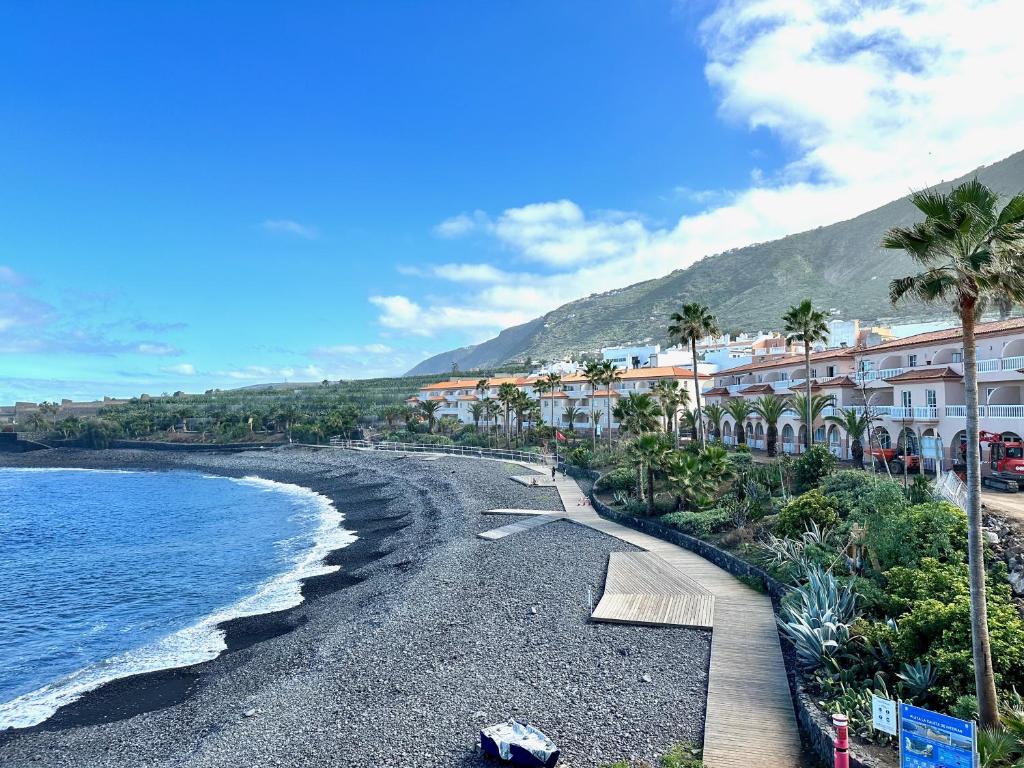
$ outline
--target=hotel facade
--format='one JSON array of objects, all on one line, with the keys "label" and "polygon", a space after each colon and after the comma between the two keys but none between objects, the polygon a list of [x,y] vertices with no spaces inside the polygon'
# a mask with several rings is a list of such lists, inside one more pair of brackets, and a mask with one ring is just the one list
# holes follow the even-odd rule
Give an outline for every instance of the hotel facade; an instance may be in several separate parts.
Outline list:
[{"label": "hotel facade", "polygon": [[[423,386],[418,395],[408,399],[407,403],[414,406],[425,401],[434,401],[441,404],[434,414],[436,418],[453,417],[465,424],[474,424],[472,408],[474,403],[488,399],[496,402],[501,384],[510,383],[540,402],[544,422],[563,429],[574,428],[579,431],[589,431],[592,425],[591,414],[596,410],[602,412],[597,431],[607,428],[609,412],[613,410],[617,401],[631,393],[653,393],[653,387],[660,381],[676,381],[690,396],[690,408],[693,408],[695,389],[693,371],[688,368],[666,366],[621,371],[621,378],[614,382],[610,388],[600,385],[594,387],[580,374],[563,375],[557,391],[538,394],[534,386],[541,381],[541,377],[533,376],[491,378],[483,389],[477,389],[479,379],[451,380]],[[699,374],[699,381],[702,388],[711,384],[713,374]],[[619,426],[613,414],[611,424],[614,433]],[[568,419],[574,414],[572,422]]]},{"label": "hotel facade", "polygon": [[[922,437],[937,438],[942,447],[943,469],[961,460],[966,413],[961,331],[956,328],[920,334],[867,347],[832,349],[811,353],[812,393],[830,397],[832,402],[813,425],[815,443],[825,444],[838,458],[850,458],[850,445],[841,427],[824,419],[848,407],[863,413],[867,408],[876,419],[872,428],[871,447],[892,448],[919,456]],[[1014,438],[1024,435],[1024,318],[978,324],[976,334],[980,429]],[[775,360],[738,366],[714,373],[714,386],[704,391],[706,402],[726,407],[730,400],[741,398],[750,402],[767,393],[785,397],[806,391],[804,355],[793,355]],[[740,424],[727,414],[719,425],[725,442],[735,444],[742,432],[751,448],[765,448],[765,421],[754,413]],[[802,450],[805,426],[799,414],[790,408],[778,424],[778,451],[793,454]],[[924,460],[925,469],[934,469],[934,460]]]}]

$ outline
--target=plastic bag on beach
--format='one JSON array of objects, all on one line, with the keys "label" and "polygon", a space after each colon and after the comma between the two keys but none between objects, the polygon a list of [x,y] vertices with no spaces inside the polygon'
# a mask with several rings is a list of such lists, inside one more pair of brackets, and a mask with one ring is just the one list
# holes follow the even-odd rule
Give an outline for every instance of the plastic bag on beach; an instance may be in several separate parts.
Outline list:
[{"label": "plastic bag on beach", "polygon": [[511,719],[506,723],[492,725],[480,731],[480,745],[485,754],[510,762],[514,765],[529,766],[540,768],[554,768],[559,758],[560,752],[556,745],[545,734],[533,727]]}]

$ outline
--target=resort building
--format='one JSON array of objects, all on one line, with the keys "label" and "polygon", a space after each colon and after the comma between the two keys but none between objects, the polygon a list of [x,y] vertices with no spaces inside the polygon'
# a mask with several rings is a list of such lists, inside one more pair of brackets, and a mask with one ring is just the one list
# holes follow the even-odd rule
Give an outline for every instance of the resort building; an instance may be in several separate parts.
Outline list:
[{"label": "resort building", "polygon": [[[694,381],[692,368],[666,366],[625,370],[610,389],[600,385],[594,388],[581,373],[563,376],[558,391],[538,393],[535,388],[541,377],[531,376],[493,378],[486,381],[486,385],[478,388],[479,380],[471,379],[445,381],[424,386],[418,395],[407,400],[410,405],[417,405],[421,402],[432,400],[441,404],[435,412],[435,418],[453,417],[466,424],[474,423],[473,404],[485,400],[496,401],[502,384],[510,383],[541,403],[543,422],[565,429],[572,427],[580,431],[591,429],[593,411],[601,411],[598,432],[608,425],[608,414],[615,406],[618,399],[632,393],[652,393],[653,387],[660,381],[678,381],[681,389],[690,395],[691,409],[694,398]],[[700,373],[699,380],[701,386],[712,384],[712,375]],[[611,423],[613,432],[619,428],[613,415]]]},{"label": "resort building", "polygon": [[[924,333],[867,346],[823,350],[811,354],[812,393],[828,397],[831,401],[813,425],[813,442],[826,444],[838,458],[850,458],[850,447],[843,429],[824,418],[850,407],[862,413],[868,409],[875,418],[870,445],[920,457],[921,438],[937,438],[942,447],[944,468],[961,460],[966,412],[963,373],[962,335],[958,327]],[[981,429],[1017,440],[1024,430],[1024,317],[980,324],[976,328]],[[727,407],[731,400],[742,399],[751,402],[768,393],[788,398],[805,390],[804,355],[791,355],[778,359],[738,366],[715,373],[713,386],[704,392],[707,403]],[[751,448],[765,448],[766,423],[754,413],[739,423],[727,413],[719,425],[724,442],[736,444],[742,433]],[[805,427],[800,414],[790,408],[778,424],[780,452],[795,453],[801,451]],[[934,468],[934,461],[924,460],[926,470]]]}]

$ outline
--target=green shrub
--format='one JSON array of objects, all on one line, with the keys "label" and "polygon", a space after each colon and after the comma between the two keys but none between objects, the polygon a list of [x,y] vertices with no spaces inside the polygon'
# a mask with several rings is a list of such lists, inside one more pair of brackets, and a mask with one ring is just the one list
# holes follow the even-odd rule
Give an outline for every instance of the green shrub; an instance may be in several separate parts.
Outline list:
[{"label": "green shrub", "polygon": [[708,510],[693,512],[681,511],[664,515],[660,519],[664,524],[688,534],[700,538],[705,537],[729,527],[733,524],[732,514],[728,509],[714,508]]},{"label": "green shrub", "polygon": [[735,452],[739,454],[751,455],[751,448],[745,443],[741,443],[736,446]]},{"label": "green shrub", "polygon": [[636,487],[636,472],[630,468],[624,467],[620,467],[609,472],[599,478],[595,485],[596,490],[601,491],[633,491]]},{"label": "green shrub", "polygon": [[589,448],[582,446],[578,446],[570,451],[568,455],[568,463],[578,467],[586,469],[590,467],[593,457]]},{"label": "green shrub", "polygon": [[704,764],[700,757],[700,750],[685,744],[675,744],[665,754],[661,756],[659,763],[660,768],[702,768]]},{"label": "green shrub", "polygon": [[909,499],[912,504],[922,504],[927,502],[933,500],[931,482],[925,474],[921,473],[913,477],[907,492]]},{"label": "green shrub", "polygon": [[930,502],[913,506],[899,506],[895,509],[878,508],[866,518],[864,542],[873,560],[882,572],[898,566],[915,567],[927,556],[945,562],[963,562],[967,545],[967,529],[966,514],[960,509],[946,502]]},{"label": "green shrub", "polygon": [[801,493],[815,488],[827,477],[835,472],[838,462],[836,458],[825,446],[815,445],[794,460],[793,464],[795,491]]},{"label": "green shrub", "polygon": [[83,423],[79,438],[83,446],[94,449],[104,449],[109,447],[111,441],[120,436],[121,431],[117,424],[101,418],[90,418]]},{"label": "green shrub", "polygon": [[809,527],[812,521],[820,527],[827,527],[835,525],[839,520],[837,503],[835,499],[824,494],[818,488],[805,493],[789,502],[779,513],[775,530],[776,535],[795,538],[802,535]]},{"label": "green shrub", "polygon": [[[925,557],[916,568],[895,567],[887,573],[890,606],[896,615],[899,629],[894,644],[895,659],[901,663],[912,663],[918,659],[932,663],[937,670],[938,680],[930,695],[939,706],[950,707],[975,686],[971,645],[970,604],[968,569],[965,563],[942,563],[936,559]],[[1005,690],[1024,685],[1024,622],[1014,605],[1008,585],[999,579],[989,577],[987,603],[993,666],[998,688]]]},{"label": "green shrub", "polygon": [[822,492],[837,499],[840,515],[845,518],[851,511],[859,506],[859,501],[879,480],[876,476],[860,470],[843,470],[830,475],[823,480],[820,486]]}]

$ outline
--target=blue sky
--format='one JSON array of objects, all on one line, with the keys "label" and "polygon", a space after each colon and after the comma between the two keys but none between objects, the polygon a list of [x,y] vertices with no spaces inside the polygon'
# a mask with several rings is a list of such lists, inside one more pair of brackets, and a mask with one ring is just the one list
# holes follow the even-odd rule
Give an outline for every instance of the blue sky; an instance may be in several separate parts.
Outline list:
[{"label": "blue sky", "polygon": [[[1006,14],[1021,15],[1008,0],[977,3],[967,14],[960,3],[835,5],[800,0],[704,2],[578,2],[70,3],[8,4],[0,18],[0,401],[200,390],[272,380],[307,380],[401,373],[426,355],[482,339],[579,296],[663,274],[709,253],[851,216],[905,191],[1016,152],[1024,100],[1004,92],[972,126],[964,126],[948,91],[974,72],[1018,82]],[[973,25],[989,40],[985,51],[949,41]]]}]

